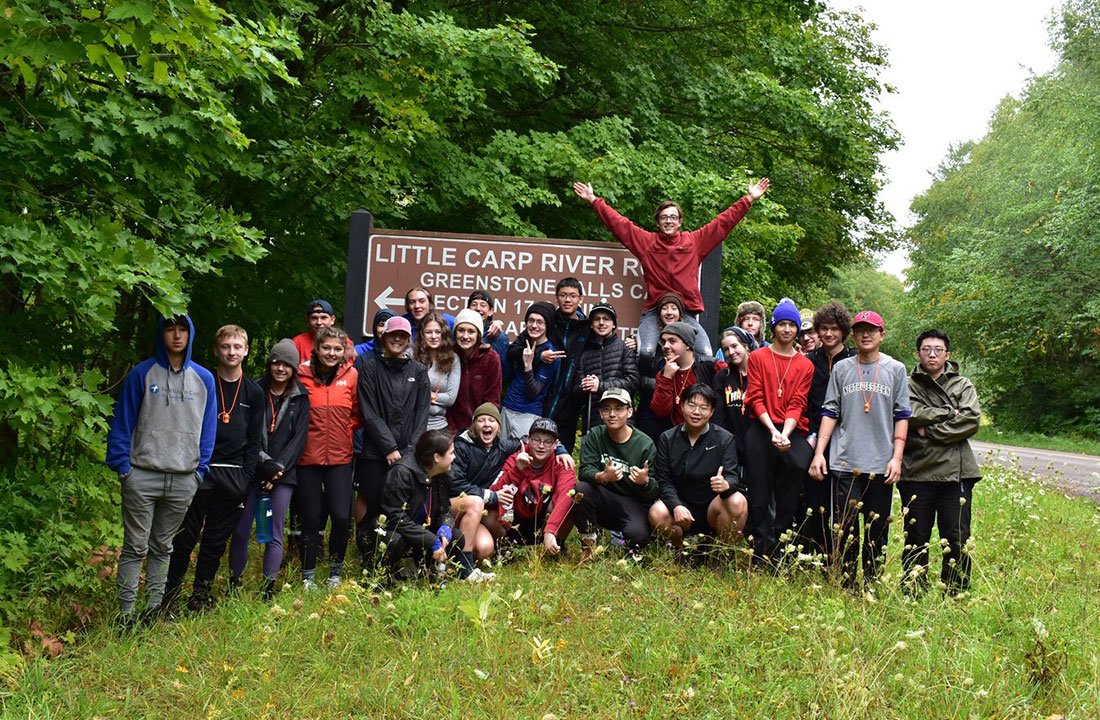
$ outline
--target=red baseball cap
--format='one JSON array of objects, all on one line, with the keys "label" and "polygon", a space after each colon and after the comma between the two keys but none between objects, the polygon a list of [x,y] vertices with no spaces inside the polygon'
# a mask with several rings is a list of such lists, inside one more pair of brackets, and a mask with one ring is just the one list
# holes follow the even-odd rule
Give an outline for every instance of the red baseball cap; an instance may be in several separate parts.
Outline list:
[{"label": "red baseball cap", "polygon": [[882,317],[876,312],[869,310],[865,310],[856,314],[852,323],[853,328],[859,324],[868,324],[884,331],[885,327]]}]

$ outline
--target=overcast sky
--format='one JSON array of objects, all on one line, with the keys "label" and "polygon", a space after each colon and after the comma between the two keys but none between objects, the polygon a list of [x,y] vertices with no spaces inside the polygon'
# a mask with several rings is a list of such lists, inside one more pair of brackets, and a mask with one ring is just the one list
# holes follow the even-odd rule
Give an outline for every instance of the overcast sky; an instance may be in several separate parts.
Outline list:
[{"label": "overcast sky", "polygon": [[[1048,20],[1060,3],[1056,0],[1006,3],[1002,0],[927,0],[920,2],[889,0],[827,0],[833,9],[856,11],[876,27],[872,38],[887,49],[890,65],[881,77],[897,91],[883,98],[883,107],[891,116],[903,142],[899,150],[883,156],[887,184],[879,197],[903,227],[910,223],[909,203],[930,185],[930,177],[952,144],[984,136],[991,114],[1002,97],[1011,94],[1018,97],[1030,76],[1044,74],[1053,68],[1057,57],[1049,48]],[[882,257],[881,268],[900,275],[907,262],[902,251]]]}]

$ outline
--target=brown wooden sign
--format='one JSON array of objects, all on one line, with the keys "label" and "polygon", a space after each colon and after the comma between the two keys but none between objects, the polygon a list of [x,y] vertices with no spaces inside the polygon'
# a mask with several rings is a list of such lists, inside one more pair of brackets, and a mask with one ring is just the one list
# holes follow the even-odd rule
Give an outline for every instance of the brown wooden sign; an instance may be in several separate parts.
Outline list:
[{"label": "brown wooden sign", "polygon": [[471,292],[484,289],[493,297],[494,317],[504,322],[509,336],[514,338],[521,329],[525,311],[535,301],[547,301],[556,305],[555,286],[560,279],[573,276],[583,286],[582,309],[586,314],[594,303],[608,301],[616,308],[619,332],[624,337],[635,335],[646,298],[640,263],[619,243],[554,239],[422,232],[371,228],[371,214],[358,210],[351,219],[345,304],[345,324],[354,341],[372,334],[372,316],[384,307],[402,315],[405,292],[414,287],[423,287],[430,293],[437,311],[454,314],[465,308]]}]

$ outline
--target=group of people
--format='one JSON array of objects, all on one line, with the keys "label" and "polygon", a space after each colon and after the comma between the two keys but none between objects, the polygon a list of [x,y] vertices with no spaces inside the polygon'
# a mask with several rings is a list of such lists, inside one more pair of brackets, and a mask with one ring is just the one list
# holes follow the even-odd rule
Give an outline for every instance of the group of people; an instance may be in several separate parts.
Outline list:
[{"label": "group of people", "polygon": [[[479,289],[456,316],[434,312],[431,292],[415,287],[405,294],[405,314],[379,310],[363,343],[353,344],[326,299],[309,303],[306,332],[272,346],[258,382],[242,372],[250,347],[246,330],[227,324],[214,333],[216,368],[211,374],[190,357],[195,330],[188,316],[160,319],[155,356],[133,368],[122,386],[108,438],[107,464],[121,478],[124,537],[117,576],[123,622],[159,617],[175,607],[196,545],[198,550],[188,607],[198,611],[214,604],[213,581],[229,546],[229,586],[241,585],[253,524],[264,527],[263,595],[271,598],[283,561],[286,519],[296,534],[302,585],[317,588],[320,544],[328,527],[328,587],[340,585],[353,532],[360,565],[398,577],[411,571],[453,572],[470,583],[493,580],[484,563],[506,540],[560,554],[573,527],[578,529],[582,560],[593,554],[600,530],[610,531],[633,553],[658,537],[680,548],[688,535],[704,535],[729,544],[748,539],[753,567],[773,568],[807,554],[835,567],[849,587],[874,581],[884,560],[894,484],[900,488],[904,514],[906,588],[917,593],[927,586],[928,545],[934,523],[946,543],[941,579],[952,593],[968,588],[970,499],[979,471],[966,439],[978,428],[979,408],[973,387],[950,360],[950,339],[933,329],[917,337],[918,365],[909,375],[902,363],[880,352],[886,324],[873,310],[854,315],[835,302],[805,315],[786,297],[768,315],[760,302],[742,302],[734,325],[723,330],[714,349],[700,324],[699,264],[769,187],[765,178],[721,216],[694,233],[680,231],[680,207],[663,202],[655,215],[660,232],[646,232],[618,214],[581,182],[574,186],[614,235],[642,261],[649,301],[636,339],[620,337],[615,307],[603,300],[582,311],[584,286],[573,277],[558,281],[553,301],[536,300],[527,308],[522,331],[511,340],[493,315],[493,297]],[[147,558],[145,611],[136,611],[141,566]],[[579,463],[572,458],[580,436]]]}]

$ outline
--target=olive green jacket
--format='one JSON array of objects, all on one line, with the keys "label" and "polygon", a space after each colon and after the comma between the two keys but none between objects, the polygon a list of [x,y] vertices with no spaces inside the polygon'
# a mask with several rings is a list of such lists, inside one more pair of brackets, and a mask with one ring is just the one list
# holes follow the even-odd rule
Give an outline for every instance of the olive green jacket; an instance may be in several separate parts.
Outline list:
[{"label": "olive green jacket", "polygon": [[979,479],[980,473],[976,459],[968,441],[980,428],[980,408],[977,393],[972,383],[958,373],[958,364],[949,360],[938,380],[934,380],[918,365],[912,372],[909,379],[910,400],[912,412],[902,466],[902,481],[955,482],[964,479]]}]

